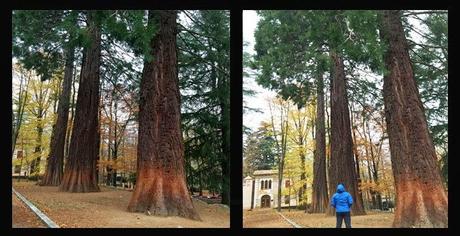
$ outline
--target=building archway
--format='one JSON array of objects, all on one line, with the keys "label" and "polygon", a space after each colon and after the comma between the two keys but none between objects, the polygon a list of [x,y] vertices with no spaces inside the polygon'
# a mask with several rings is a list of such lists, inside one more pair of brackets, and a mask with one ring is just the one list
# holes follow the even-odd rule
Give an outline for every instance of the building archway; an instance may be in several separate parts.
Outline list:
[{"label": "building archway", "polygon": [[263,195],[261,198],[261,208],[270,208],[271,200],[270,196],[268,195]]}]

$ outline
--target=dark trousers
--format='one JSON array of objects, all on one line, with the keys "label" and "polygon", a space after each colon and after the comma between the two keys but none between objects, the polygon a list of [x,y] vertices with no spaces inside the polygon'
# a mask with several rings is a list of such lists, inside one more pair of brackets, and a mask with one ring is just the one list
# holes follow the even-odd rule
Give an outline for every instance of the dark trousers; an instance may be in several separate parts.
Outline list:
[{"label": "dark trousers", "polygon": [[337,218],[336,224],[336,228],[341,228],[342,226],[342,222],[344,219],[346,227],[347,228],[351,228],[351,221],[350,212],[336,212],[336,220]]}]

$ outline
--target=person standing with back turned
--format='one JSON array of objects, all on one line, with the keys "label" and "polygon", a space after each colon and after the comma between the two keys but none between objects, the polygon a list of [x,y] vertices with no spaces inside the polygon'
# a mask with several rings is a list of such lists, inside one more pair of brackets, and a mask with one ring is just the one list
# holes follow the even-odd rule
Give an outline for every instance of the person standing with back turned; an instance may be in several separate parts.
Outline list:
[{"label": "person standing with back turned", "polygon": [[331,200],[330,205],[336,209],[336,228],[341,228],[343,219],[345,222],[346,228],[351,228],[351,221],[350,210],[353,203],[353,199],[350,193],[346,192],[343,184],[338,184],[336,193],[332,196]]}]

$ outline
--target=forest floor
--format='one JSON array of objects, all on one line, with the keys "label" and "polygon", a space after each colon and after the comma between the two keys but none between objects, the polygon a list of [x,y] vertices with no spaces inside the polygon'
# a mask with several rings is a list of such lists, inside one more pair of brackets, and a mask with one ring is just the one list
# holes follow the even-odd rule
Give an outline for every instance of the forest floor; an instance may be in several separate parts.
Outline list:
[{"label": "forest floor", "polygon": [[[39,186],[34,182],[27,182],[23,180],[22,182],[13,181],[13,187],[35,205],[58,225],[63,228],[98,228],[111,227],[115,228],[120,227],[163,228],[228,228],[230,225],[230,216],[229,209],[220,204],[210,204],[194,199],[193,203],[203,221],[196,221],[178,217],[163,217],[151,216],[141,213],[130,213],[126,209],[132,193],[131,191],[121,190],[100,186],[102,192],[86,193],[75,193],[59,192],[57,187],[49,187]],[[13,227],[20,227],[24,221],[25,218],[28,223],[27,212],[14,205],[22,202],[13,195]],[[32,223],[24,227],[41,227]],[[28,212],[33,213],[27,208]]]},{"label": "forest floor", "polygon": [[266,208],[264,209],[258,209],[250,211],[246,210],[243,210],[243,228],[292,228],[294,227],[285,220],[273,209]]},{"label": "forest floor", "polygon": [[[291,225],[278,214],[275,209],[257,209],[252,211],[244,210],[243,213],[243,227],[248,228],[293,228],[293,226]],[[306,228],[335,228],[336,220],[335,216],[327,216],[323,213],[313,214],[306,213],[302,210],[292,210],[290,211],[282,209],[282,214],[286,217],[298,224]],[[390,212],[367,211],[367,215],[357,216],[351,216],[352,228],[391,228],[393,222],[394,214]],[[342,227],[345,227],[344,222]]]},{"label": "forest floor", "polygon": [[20,200],[13,192],[12,195],[12,227],[15,228],[46,228],[46,225],[27,207],[25,203]]}]

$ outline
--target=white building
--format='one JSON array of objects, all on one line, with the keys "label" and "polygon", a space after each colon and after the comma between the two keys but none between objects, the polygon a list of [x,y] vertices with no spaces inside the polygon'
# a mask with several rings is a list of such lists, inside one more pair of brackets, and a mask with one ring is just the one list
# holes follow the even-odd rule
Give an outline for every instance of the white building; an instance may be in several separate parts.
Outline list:
[{"label": "white building", "polygon": [[[12,176],[30,176],[31,172],[31,164],[29,160],[28,162],[26,155],[23,150],[15,150],[14,154],[12,158]],[[46,158],[41,157],[39,166],[40,174],[44,174],[44,169],[46,165]]]},{"label": "white building", "polygon": [[[257,170],[253,172],[253,176],[247,176],[243,181],[243,209],[266,208],[276,208],[278,200],[278,170]],[[282,196],[281,207],[296,206],[298,200],[296,194]],[[282,190],[292,185],[292,180],[288,179],[283,179],[283,183]]]}]

